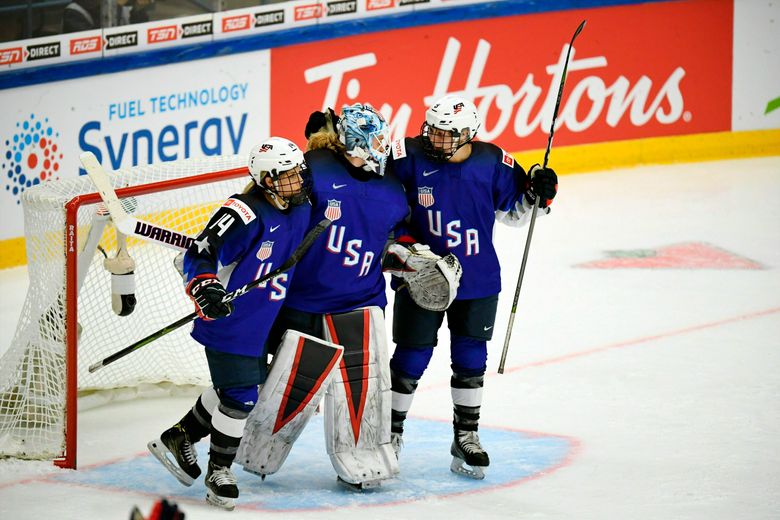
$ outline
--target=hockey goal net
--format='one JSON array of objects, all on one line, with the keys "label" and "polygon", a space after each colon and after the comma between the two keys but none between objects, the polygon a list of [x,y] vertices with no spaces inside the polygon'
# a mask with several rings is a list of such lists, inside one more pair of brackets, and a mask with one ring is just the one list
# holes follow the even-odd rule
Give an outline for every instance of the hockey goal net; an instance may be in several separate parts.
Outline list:
[{"label": "hockey goal net", "polygon": [[[203,349],[189,337],[190,327],[184,327],[90,375],[87,367],[193,311],[183,291],[182,278],[172,264],[178,252],[128,236],[126,249],[135,262],[136,307],[132,313],[122,318],[113,312],[111,304],[111,275],[103,266],[104,257],[117,254],[117,231],[101,209],[100,199],[88,176],[78,178],[46,182],[25,191],[22,198],[24,212],[29,288],[13,339],[0,360],[0,455],[28,459],[52,459],[62,467],[76,467],[77,397],[117,389],[126,393],[151,385],[209,385],[208,371]],[[249,180],[244,156],[222,156],[125,169],[109,174],[120,200],[131,201],[134,217],[192,237],[198,233],[221,202],[231,194],[242,190]]]}]

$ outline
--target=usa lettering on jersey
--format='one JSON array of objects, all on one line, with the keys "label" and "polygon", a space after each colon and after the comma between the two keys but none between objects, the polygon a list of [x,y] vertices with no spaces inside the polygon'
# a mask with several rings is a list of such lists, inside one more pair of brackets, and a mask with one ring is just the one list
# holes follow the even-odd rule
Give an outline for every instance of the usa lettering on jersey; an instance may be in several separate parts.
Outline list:
[{"label": "usa lettering on jersey", "polygon": [[369,273],[375,254],[371,251],[363,251],[363,241],[359,239],[350,239],[345,242],[346,226],[333,225],[330,228],[326,246],[326,250],[330,253],[336,255],[343,255],[342,260],[342,267],[349,268],[359,266],[358,278],[365,276]]},{"label": "usa lettering on jersey", "polygon": [[462,229],[462,223],[460,219],[448,221],[442,229],[442,211],[427,210],[428,231],[432,236],[439,237],[446,236],[446,245],[447,249],[452,250],[462,246],[466,256],[478,255],[480,252],[479,230],[475,228]]},{"label": "usa lettering on jersey", "polygon": [[[257,285],[257,289],[262,290],[268,289],[268,301],[280,301],[285,299],[287,292],[287,288],[285,285],[288,280],[288,273],[282,273],[268,280]],[[258,279],[269,274],[272,270],[274,263],[271,262],[267,263],[262,263],[259,265],[255,279]]]}]

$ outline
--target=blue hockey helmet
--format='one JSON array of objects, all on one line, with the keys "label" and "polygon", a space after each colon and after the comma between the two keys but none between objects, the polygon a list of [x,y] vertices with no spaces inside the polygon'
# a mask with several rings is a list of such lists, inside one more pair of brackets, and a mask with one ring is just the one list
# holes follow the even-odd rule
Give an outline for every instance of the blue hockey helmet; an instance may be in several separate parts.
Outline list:
[{"label": "blue hockey helmet", "polygon": [[364,160],[363,169],[383,176],[390,149],[389,128],[385,120],[380,113],[369,104],[357,103],[351,106],[344,105],[337,127],[339,139],[346,149],[347,156]]}]

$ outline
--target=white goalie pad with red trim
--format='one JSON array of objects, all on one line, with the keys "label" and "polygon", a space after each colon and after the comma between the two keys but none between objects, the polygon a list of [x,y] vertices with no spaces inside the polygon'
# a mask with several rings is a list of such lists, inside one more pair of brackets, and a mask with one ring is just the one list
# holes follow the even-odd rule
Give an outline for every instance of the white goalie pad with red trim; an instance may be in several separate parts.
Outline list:
[{"label": "white goalie pad with red trim", "polygon": [[338,475],[344,482],[364,487],[378,486],[383,480],[395,477],[399,472],[398,462],[390,443],[391,401],[391,386],[384,317],[380,307],[370,307],[342,314],[326,315],[326,337],[332,342],[343,346],[344,352],[325,396],[324,417],[327,452]]},{"label": "white goalie pad with red trim", "polygon": [[248,417],[236,459],[247,471],[262,475],[273,474],[281,468],[291,448],[320,402],[341,360],[343,350],[341,346],[289,329],[285,334],[275,356],[266,381],[259,394],[258,402]]}]

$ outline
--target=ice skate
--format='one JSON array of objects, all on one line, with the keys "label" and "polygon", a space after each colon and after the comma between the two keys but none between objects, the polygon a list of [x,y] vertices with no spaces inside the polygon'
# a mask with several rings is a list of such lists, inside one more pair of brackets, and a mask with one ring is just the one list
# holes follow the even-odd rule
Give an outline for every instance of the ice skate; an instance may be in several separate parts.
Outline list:
[{"label": "ice skate", "polygon": [[[191,486],[196,478],[201,475],[201,470],[197,463],[197,457],[196,452],[186,432],[179,423],[167,430],[157,439],[151,441],[146,445],[150,451],[163,465],[170,473],[186,486]],[[173,456],[173,461],[170,456]]]},{"label": "ice skate", "polygon": [[454,439],[451,448],[451,453],[454,457],[450,467],[451,471],[471,478],[480,480],[485,478],[485,470],[489,463],[489,458],[487,453],[481,446],[478,435],[476,431],[468,431],[456,430]]},{"label": "ice skate", "polygon": [[205,483],[207,489],[206,498],[207,502],[217,507],[227,510],[233,510],[235,507],[235,500],[239,495],[236,478],[229,467],[215,465],[210,460],[208,467]]},{"label": "ice skate", "polygon": [[397,459],[399,459],[401,451],[404,445],[402,435],[403,434],[399,433],[392,432],[390,438],[390,443],[395,454]]}]

